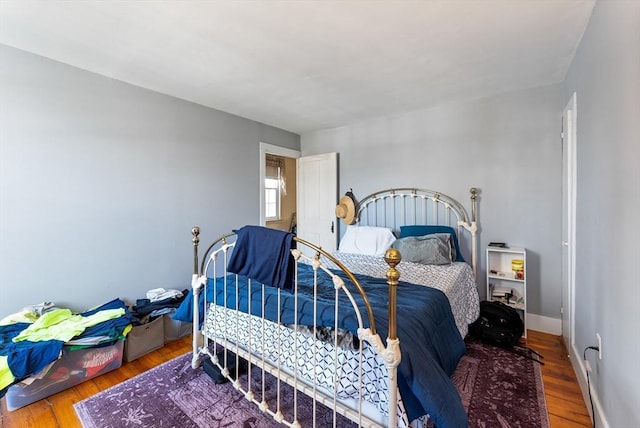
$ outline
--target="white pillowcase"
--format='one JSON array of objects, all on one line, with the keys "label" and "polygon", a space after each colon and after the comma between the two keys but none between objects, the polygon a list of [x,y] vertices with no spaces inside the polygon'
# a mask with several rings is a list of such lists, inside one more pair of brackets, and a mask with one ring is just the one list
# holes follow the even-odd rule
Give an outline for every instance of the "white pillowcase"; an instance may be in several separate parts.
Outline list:
[{"label": "white pillowcase", "polygon": [[367,226],[348,226],[346,231],[340,242],[338,250],[341,252],[377,256],[384,256],[386,250],[390,248],[393,243],[396,239],[390,228]]}]

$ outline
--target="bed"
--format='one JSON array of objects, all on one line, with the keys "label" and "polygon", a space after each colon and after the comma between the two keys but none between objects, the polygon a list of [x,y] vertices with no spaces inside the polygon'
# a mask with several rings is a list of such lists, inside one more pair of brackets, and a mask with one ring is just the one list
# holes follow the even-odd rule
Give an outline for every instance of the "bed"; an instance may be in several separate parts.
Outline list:
[{"label": "bed", "polygon": [[[331,253],[288,233],[248,225],[215,240],[199,258],[199,228],[193,228],[194,260],[192,292],[173,318],[194,321],[193,367],[197,368],[205,357],[250,401],[284,426],[319,426],[316,420],[298,421],[298,391],[312,399],[312,408],[328,408],[335,427],[347,419],[360,426],[423,426],[456,427],[467,426],[466,415],[450,377],[465,349],[463,341],[468,324],[478,317],[478,296],[475,282],[476,244],[476,190],[471,190],[472,216],[468,216],[463,205],[443,193],[413,188],[397,188],[374,193],[354,204],[353,225],[348,226],[338,251]],[[284,403],[278,391],[272,403],[268,401],[264,377],[267,373],[276,377],[278,388],[285,383],[294,387],[293,401]],[[423,250],[424,242],[442,252],[438,257],[450,258],[435,265],[425,264],[413,254]],[[353,251],[361,242],[372,240],[364,231],[395,234],[385,242],[375,242],[375,250]],[[241,361],[248,361],[248,377],[241,377]],[[261,374],[263,380],[255,384],[245,380],[252,378],[252,372]],[[403,251],[415,262],[402,261]],[[445,245],[451,252],[444,254]]]}]

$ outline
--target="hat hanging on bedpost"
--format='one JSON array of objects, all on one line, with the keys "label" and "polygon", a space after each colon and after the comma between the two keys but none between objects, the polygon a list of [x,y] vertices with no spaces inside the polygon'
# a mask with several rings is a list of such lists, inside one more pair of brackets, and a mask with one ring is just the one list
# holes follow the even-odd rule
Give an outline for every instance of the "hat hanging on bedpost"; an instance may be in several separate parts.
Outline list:
[{"label": "hat hanging on bedpost", "polygon": [[342,219],[346,225],[350,225],[355,223],[356,211],[356,204],[354,195],[351,188],[340,200],[338,204],[335,209],[335,213],[337,217]]}]

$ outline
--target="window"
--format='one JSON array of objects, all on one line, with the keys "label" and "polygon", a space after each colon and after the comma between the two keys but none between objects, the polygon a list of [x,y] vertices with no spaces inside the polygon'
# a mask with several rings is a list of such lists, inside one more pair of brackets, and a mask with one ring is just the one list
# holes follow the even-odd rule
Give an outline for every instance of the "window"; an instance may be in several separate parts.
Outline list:
[{"label": "window", "polygon": [[[275,177],[267,176],[265,179],[265,216],[267,221],[279,220],[280,216],[280,177]],[[278,169],[278,176],[279,174],[279,167]]]},{"label": "window", "polygon": [[[287,196],[285,178],[285,161],[283,157],[270,154],[266,154],[265,183],[265,217],[266,221],[274,221],[281,220],[283,215],[281,207],[283,198]],[[286,211],[286,203],[284,215],[289,215]]]}]

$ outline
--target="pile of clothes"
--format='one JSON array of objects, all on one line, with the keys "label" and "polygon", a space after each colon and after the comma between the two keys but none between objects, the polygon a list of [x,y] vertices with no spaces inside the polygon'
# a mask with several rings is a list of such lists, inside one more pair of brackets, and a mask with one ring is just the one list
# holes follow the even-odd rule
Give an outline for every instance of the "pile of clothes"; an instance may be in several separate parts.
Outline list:
[{"label": "pile of clothes", "polygon": [[114,300],[82,313],[75,314],[69,309],[56,307],[52,302],[27,307],[18,313],[12,314],[0,320],[0,397],[4,396],[10,386],[47,372],[50,366],[58,360],[62,354],[63,347],[79,349],[113,345],[118,340],[123,340],[131,329],[135,318],[121,299]]},{"label": "pile of clothes", "polygon": [[152,321],[158,317],[166,314],[171,316],[185,299],[189,292],[187,289],[182,291],[175,289],[156,288],[146,292],[146,298],[136,300],[136,305],[130,309],[134,317],[134,325],[141,325]]}]

